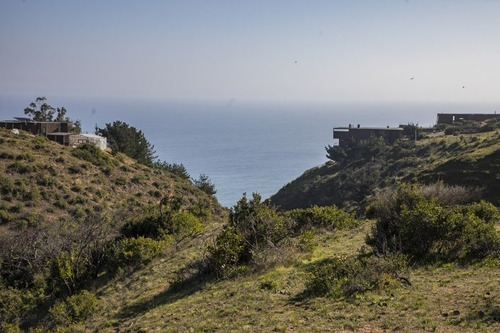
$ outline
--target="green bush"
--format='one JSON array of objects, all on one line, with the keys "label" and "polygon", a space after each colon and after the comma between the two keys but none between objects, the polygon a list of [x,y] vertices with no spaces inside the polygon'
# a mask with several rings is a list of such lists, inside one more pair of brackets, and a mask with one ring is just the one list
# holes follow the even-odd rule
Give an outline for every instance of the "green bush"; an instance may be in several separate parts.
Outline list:
[{"label": "green bush", "polygon": [[179,212],[174,214],[173,214],[171,218],[171,222],[167,230],[169,234],[181,236],[193,236],[198,234],[202,231],[203,227],[199,219],[195,217],[195,216],[188,212]]},{"label": "green bush", "polygon": [[75,165],[70,165],[68,168],[68,172],[71,174],[78,174],[82,172],[82,170],[79,166]]},{"label": "green bush", "polygon": [[114,182],[116,185],[121,186],[125,186],[128,182],[127,178],[122,176],[121,177],[117,177]]},{"label": "green bush", "polygon": [[243,257],[245,246],[244,237],[232,226],[226,226],[223,230],[216,238],[214,245],[208,246],[208,270],[218,278],[225,278],[230,277],[244,270]]},{"label": "green bush", "polygon": [[14,218],[12,214],[11,214],[7,211],[3,209],[0,209],[0,224],[5,224],[11,222]]},{"label": "green bush", "polygon": [[86,143],[79,146],[72,150],[72,155],[78,158],[89,162],[97,166],[104,167],[110,167],[116,165],[118,162],[114,161],[99,148],[95,145],[90,143]]},{"label": "green bush", "polygon": [[129,237],[137,237],[142,236],[158,240],[171,237],[175,237],[181,239],[199,234],[203,228],[201,221],[189,211],[189,207],[186,211],[181,210],[182,198],[174,198],[163,199],[161,207],[151,207],[142,214],[125,224],[121,231],[122,235]]},{"label": "green bush", "polygon": [[316,246],[315,239],[314,241],[315,232],[312,230],[305,230],[298,236],[299,242],[299,246],[302,251],[305,251],[309,252],[313,251]]},{"label": "green bush", "polygon": [[12,288],[6,288],[0,285],[0,322],[7,323],[12,323],[18,320],[23,310],[23,291]]},{"label": "green bush", "polygon": [[24,153],[16,156],[16,160],[21,161],[19,160],[23,160],[29,162],[34,162],[35,160],[35,159],[32,155],[25,153]]},{"label": "green bush", "polygon": [[335,298],[350,297],[371,290],[379,289],[396,284],[403,280],[409,281],[404,275],[408,273],[407,261],[405,257],[396,255],[397,256],[377,257],[373,256],[367,257],[336,257],[313,264],[309,271],[308,278],[306,282],[306,289],[304,293],[311,296],[326,296]]},{"label": "green bush", "polygon": [[11,332],[16,332],[17,325],[22,318],[28,311],[32,311],[37,305],[38,299],[31,290],[24,289],[18,289],[4,286],[0,280],[0,332],[10,332],[8,328],[13,329]]},{"label": "green bush", "polygon": [[97,307],[97,299],[95,295],[88,291],[84,290],[79,293],[67,298],[66,301],[55,304],[49,311],[51,318],[56,325],[69,325],[86,320],[94,313]]},{"label": "green bush", "polygon": [[228,224],[217,238],[214,245],[208,248],[208,271],[220,278],[230,277],[240,273],[246,272],[249,268],[257,269],[269,266],[270,262],[275,263],[284,257],[285,240],[294,234],[294,221],[290,218],[261,202],[261,196],[254,193],[252,199],[248,200],[245,195],[231,210]]},{"label": "green bush", "polygon": [[15,159],[15,155],[9,152],[0,152],[0,159]]},{"label": "green bush", "polygon": [[203,221],[210,221],[212,217],[212,212],[211,212],[209,204],[197,203],[195,204],[194,204],[188,208],[188,211],[195,216]]},{"label": "green bush", "polygon": [[492,205],[485,202],[463,205],[446,206],[438,202],[439,197],[433,196],[427,198],[420,194],[417,187],[412,188],[403,186],[394,191],[388,191],[378,198],[367,211],[368,215],[372,215],[378,219],[367,242],[379,253],[402,253],[408,255],[415,261],[441,261],[470,260],[481,259],[491,255],[498,256],[500,247],[500,237],[494,225],[499,222],[499,211]]},{"label": "green bush", "polygon": [[248,200],[245,195],[238,202],[231,210],[229,224],[234,227],[244,238],[248,246],[247,251],[249,252],[256,249],[260,246],[278,245],[279,242],[292,235],[294,227],[294,221],[290,218],[278,212],[261,201],[260,194],[254,193],[252,199]]},{"label": "green bush", "polygon": [[30,172],[34,171],[34,168],[31,166],[22,161],[17,161],[15,162],[9,166],[8,165],[8,170],[10,170],[16,172],[20,174],[30,173]]},{"label": "green bush", "polygon": [[325,207],[313,206],[312,208],[302,209],[295,209],[288,212],[287,213],[290,217],[296,221],[298,228],[302,230],[309,229],[313,227],[325,228],[331,230],[338,229],[351,228],[359,225],[359,221],[354,218],[354,214],[350,214],[341,209],[340,209],[335,206],[329,206]]},{"label": "green bush", "polygon": [[146,265],[157,256],[159,252],[163,249],[166,244],[166,241],[158,241],[150,238],[142,237],[136,238],[123,238],[118,240],[112,245],[108,251],[108,267],[111,272],[117,271],[119,269],[128,267],[135,269],[142,267]]}]

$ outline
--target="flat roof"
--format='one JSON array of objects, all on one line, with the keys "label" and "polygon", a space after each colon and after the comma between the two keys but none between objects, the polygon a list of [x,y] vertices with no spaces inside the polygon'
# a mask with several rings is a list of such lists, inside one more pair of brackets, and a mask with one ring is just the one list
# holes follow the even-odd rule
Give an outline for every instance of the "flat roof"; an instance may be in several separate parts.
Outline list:
[{"label": "flat roof", "polygon": [[358,127],[352,126],[354,127],[335,127],[334,130],[377,130],[396,131],[402,131],[403,129],[404,128],[396,127]]},{"label": "flat roof", "polygon": [[3,120],[0,122],[13,123],[27,123],[25,122],[34,123],[51,123],[58,124],[67,123],[71,123],[71,121],[36,121],[29,118],[27,118],[15,117],[15,120]]},{"label": "flat roof", "polygon": [[75,133],[69,132],[54,132],[52,133],[47,133],[47,135],[52,135],[61,136],[68,135],[72,135]]},{"label": "flat roof", "polygon": [[14,119],[18,120],[16,121],[30,122],[34,122],[31,118],[25,117],[14,117]]},{"label": "flat roof", "polygon": [[500,114],[494,113],[438,113],[438,115],[500,115]]},{"label": "flat roof", "polygon": [[79,134],[82,136],[92,138],[103,138],[105,137],[93,134],[85,133],[87,134]]}]

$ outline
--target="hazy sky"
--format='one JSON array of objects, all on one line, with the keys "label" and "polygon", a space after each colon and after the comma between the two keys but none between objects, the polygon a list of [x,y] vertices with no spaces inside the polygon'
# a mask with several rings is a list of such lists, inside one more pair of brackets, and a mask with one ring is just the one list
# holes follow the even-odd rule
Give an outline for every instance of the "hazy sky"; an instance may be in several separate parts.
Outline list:
[{"label": "hazy sky", "polygon": [[136,1],[0,0],[0,90],[3,94],[36,96],[43,95],[121,96],[155,98],[216,99],[359,101],[442,101],[463,102],[500,101],[500,0],[472,0],[412,0],[280,1],[276,0],[220,1],[216,0]]}]

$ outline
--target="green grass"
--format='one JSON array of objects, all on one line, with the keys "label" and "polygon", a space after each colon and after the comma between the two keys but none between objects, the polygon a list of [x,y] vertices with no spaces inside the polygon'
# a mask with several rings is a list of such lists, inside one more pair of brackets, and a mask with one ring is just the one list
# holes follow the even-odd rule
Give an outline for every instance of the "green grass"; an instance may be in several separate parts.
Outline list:
[{"label": "green grass", "polygon": [[486,262],[480,265],[461,267],[453,265],[424,267],[410,270],[411,286],[398,284],[388,286],[382,290],[369,292],[353,298],[332,299],[323,297],[311,298],[298,297],[305,288],[306,268],[310,263],[337,255],[354,255],[363,247],[366,233],[370,230],[372,222],[368,221],[356,229],[322,233],[316,236],[317,248],[311,253],[297,253],[288,265],[278,265],[263,273],[220,281],[200,281],[184,271],[184,281],[178,284],[179,270],[197,262],[203,254],[204,239],[197,239],[185,244],[178,251],[166,253],[143,270],[129,277],[118,278],[114,283],[98,290],[100,308],[97,314],[79,328],[83,330],[114,331],[165,331],[182,332],[186,331],[273,332],[357,331],[367,332],[400,331],[406,332],[425,331],[451,332],[472,331],[496,332],[500,329],[497,312],[500,306],[500,266],[494,262]]}]

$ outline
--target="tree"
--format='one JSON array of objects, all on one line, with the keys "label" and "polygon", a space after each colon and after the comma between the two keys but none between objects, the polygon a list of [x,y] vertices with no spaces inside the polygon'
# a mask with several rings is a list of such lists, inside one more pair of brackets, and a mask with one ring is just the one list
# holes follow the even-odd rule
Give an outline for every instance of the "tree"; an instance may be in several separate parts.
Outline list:
[{"label": "tree", "polygon": [[182,163],[180,164],[172,163],[168,163],[164,161],[160,162],[161,161],[157,161],[154,163],[154,167],[168,171],[182,178],[187,180],[191,178],[185,167]]},{"label": "tree", "polygon": [[329,159],[338,163],[342,163],[347,157],[347,154],[345,150],[339,146],[334,146],[328,145],[325,149],[327,153],[326,157]]},{"label": "tree", "polygon": [[215,185],[213,184],[208,176],[204,174],[200,174],[199,179],[195,180],[193,178],[193,182],[196,187],[209,195],[213,195],[216,194]]},{"label": "tree", "polygon": [[136,129],[135,127],[131,126],[124,122],[116,121],[115,122],[106,124],[104,128],[100,128],[96,127],[96,134],[106,137],[108,142],[108,146],[116,153],[120,152],[136,160],[140,163],[147,165],[152,165],[154,160],[156,159],[154,148],[154,146],[147,141],[142,131]]},{"label": "tree", "polygon": [[[24,113],[29,116],[35,121],[45,121],[68,122],[72,122],[71,126],[69,130],[74,133],[81,133],[81,123],[79,119],[73,122],[65,115],[67,111],[65,107],[61,107],[55,108],[50,105],[46,102],[46,97],[37,97],[35,101],[30,103],[29,107],[24,108]],[[56,116],[54,119],[54,114]]]}]

